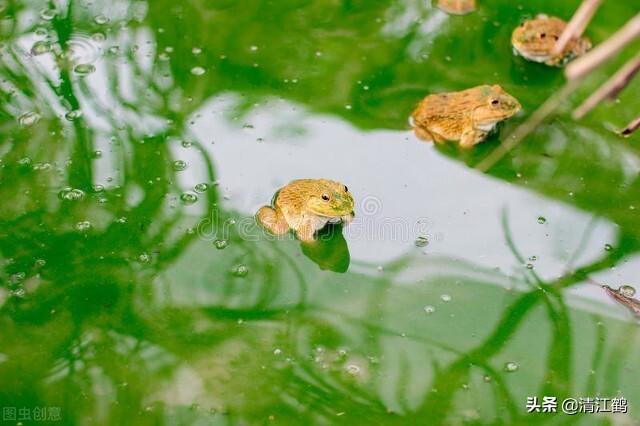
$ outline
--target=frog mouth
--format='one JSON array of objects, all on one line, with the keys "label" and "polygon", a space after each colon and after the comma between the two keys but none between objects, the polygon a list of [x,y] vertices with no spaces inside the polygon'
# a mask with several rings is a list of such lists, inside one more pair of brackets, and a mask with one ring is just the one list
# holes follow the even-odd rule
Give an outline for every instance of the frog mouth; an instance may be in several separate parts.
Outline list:
[{"label": "frog mouth", "polygon": [[551,55],[547,52],[525,52],[515,47],[514,46],[513,51],[515,55],[519,55],[528,60],[536,62],[545,62],[551,58]]}]

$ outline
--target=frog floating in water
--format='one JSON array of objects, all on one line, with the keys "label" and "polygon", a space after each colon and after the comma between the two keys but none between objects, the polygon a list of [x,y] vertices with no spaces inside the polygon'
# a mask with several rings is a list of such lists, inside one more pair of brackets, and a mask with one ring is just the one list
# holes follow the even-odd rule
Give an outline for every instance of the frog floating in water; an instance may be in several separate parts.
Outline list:
[{"label": "frog floating in water", "polygon": [[561,54],[554,56],[552,50],[556,42],[560,37],[566,26],[566,22],[556,17],[551,17],[542,14],[533,19],[525,21],[513,31],[511,40],[515,53],[524,57],[525,59],[536,62],[544,63],[551,66],[561,66],[565,64],[570,60],[583,54],[591,47],[591,43],[586,37],[574,38],[569,41]]},{"label": "frog floating in water", "polygon": [[476,0],[438,0],[437,7],[448,14],[462,15],[470,13],[476,10]]},{"label": "frog floating in water", "polygon": [[274,235],[283,235],[291,229],[295,231],[298,238],[304,242],[313,242],[316,231],[320,230],[328,223],[348,223],[354,218],[354,200],[347,187],[339,182],[325,179],[300,179],[291,182],[276,193],[271,206],[265,206],[259,209],[256,215],[258,222]]},{"label": "frog floating in water", "polygon": [[498,85],[483,85],[457,92],[432,94],[424,98],[412,114],[412,124],[415,134],[422,139],[442,143],[446,141],[459,141],[459,145],[464,148],[469,148],[485,139],[490,132],[494,129],[497,123],[513,116],[522,108],[517,100],[506,92]]}]

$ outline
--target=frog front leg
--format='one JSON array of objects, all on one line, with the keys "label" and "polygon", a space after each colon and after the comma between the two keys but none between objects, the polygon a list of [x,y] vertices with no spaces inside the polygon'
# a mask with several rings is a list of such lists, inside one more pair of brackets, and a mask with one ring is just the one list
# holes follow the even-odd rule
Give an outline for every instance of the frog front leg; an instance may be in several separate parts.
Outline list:
[{"label": "frog front leg", "polygon": [[465,149],[468,149],[472,147],[476,144],[484,140],[489,133],[486,131],[471,128],[462,133],[459,143],[459,146]]},{"label": "frog front leg", "polygon": [[318,217],[314,215],[309,215],[307,216],[303,216],[298,225],[296,229],[296,234],[301,241],[305,243],[310,243],[315,241],[315,233],[326,225],[327,221],[326,219]]},{"label": "frog front leg", "polygon": [[258,222],[272,234],[278,236],[283,235],[288,232],[289,226],[284,216],[280,212],[273,208],[268,206],[265,206],[260,208],[256,215]]}]

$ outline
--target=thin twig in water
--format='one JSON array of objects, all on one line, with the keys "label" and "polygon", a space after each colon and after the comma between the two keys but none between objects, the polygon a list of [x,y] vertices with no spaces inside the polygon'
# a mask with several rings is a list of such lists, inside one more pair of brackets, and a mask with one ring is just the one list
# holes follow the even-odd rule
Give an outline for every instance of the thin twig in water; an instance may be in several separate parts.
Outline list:
[{"label": "thin twig in water", "polygon": [[620,133],[621,135],[626,137],[630,135],[639,128],[640,128],[640,116],[639,116],[626,126]]},{"label": "thin twig in water", "polygon": [[570,40],[581,36],[593,16],[600,5],[602,0],[583,0],[583,2],[574,14],[561,35],[555,44],[551,54],[554,56],[558,56],[563,52]]},{"label": "thin twig in water", "polygon": [[640,13],[629,20],[624,26],[608,39],[583,56],[569,63],[565,70],[565,75],[569,81],[578,80],[584,77],[603,64],[618,53],[624,47],[640,36]]},{"label": "thin twig in water", "polygon": [[572,118],[579,119],[583,117],[592,109],[605,99],[612,100],[626,87],[640,69],[640,53],[639,53],[618,70],[612,77],[603,84],[577,108],[573,111]]}]

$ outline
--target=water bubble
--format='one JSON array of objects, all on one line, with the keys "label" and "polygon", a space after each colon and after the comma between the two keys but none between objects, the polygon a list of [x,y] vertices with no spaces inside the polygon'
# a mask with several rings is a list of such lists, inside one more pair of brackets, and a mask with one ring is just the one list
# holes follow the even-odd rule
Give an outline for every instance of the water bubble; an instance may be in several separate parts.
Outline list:
[{"label": "water bubble", "polygon": [[421,247],[419,248],[426,247],[429,243],[429,241],[427,237],[425,236],[418,236],[414,243],[416,247]]},{"label": "water bubble", "polygon": [[28,127],[32,126],[37,123],[40,119],[41,118],[39,114],[35,112],[31,111],[29,111],[22,114],[18,117],[18,121],[20,125],[24,127]]},{"label": "water bubble", "polygon": [[534,269],[534,265],[531,263],[527,263],[526,266],[526,268],[532,270],[530,269]]},{"label": "water bubble", "polygon": [[249,270],[247,266],[243,264],[239,264],[233,269],[232,274],[237,277],[246,277],[248,274]]},{"label": "water bubble", "polygon": [[613,249],[612,245],[608,244],[606,244],[605,243],[604,248],[607,251],[611,251]]},{"label": "water bubble", "polygon": [[89,221],[80,221],[75,224],[75,228],[77,231],[84,232],[89,230],[92,226],[91,222]]},{"label": "water bubble", "polygon": [[112,55],[117,55],[119,52],[119,46],[115,45],[114,46],[110,46],[107,50],[108,53]]},{"label": "water bubble", "polygon": [[219,240],[215,240],[213,244],[214,244],[215,248],[219,249],[223,249],[227,247],[228,245],[228,240],[225,240],[221,239]]},{"label": "water bubble", "polygon": [[142,253],[137,258],[140,263],[148,263],[151,259],[151,257],[146,253]]},{"label": "water bubble", "polygon": [[277,356],[277,355],[281,355],[282,354],[282,350],[278,348],[275,348],[273,352],[273,354]]},{"label": "water bubble", "polygon": [[32,55],[36,56],[40,55],[45,54],[51,51],[51,45],[49,42],[45,41],[38,41],[36,42],[35,42],[30,51]]},{"label": "water bubble", "polygon": [[195,48],[192,48],[192,54],[196,55],[200,55],[198,54],[202,53],[202,49],[197,47],[193,47]]},{"label": "water bubble", "polygon": [[45,37],[47,34],[47,29],[43,27],[39,27],[34,30],[34,34],[39,37]]},{"label": "water bubble", "polygon": [[96,32],[91,35],[91,40],[96,41],[94,42],[100,43],[104,42],[106,40],[106,36],[102,33],[100,32]]},{"label": "water bubble", "polygon": [[65,114],[65,119],[67,119],[69,121],[74,121],[82,116],[82,111],[80,110],[71,110]]},{"label": "water bubble", "polygon": [[47,162],[37,162],[39,163],[35,163],[32,168],[36,171],[45,171],[51,169],[51,164]]},{"label": "water bubble", "polygon": [[90,64],[79,64],[74,67],[74,72],[78,75],[84,76],[92,73],[96,70],[95,66],[94,66]]},{"label": "water bubble", "polygon": [[106,16],[102,15],[98,15],[94,18],[94,22],[99,25],[103,25],[109,22],[109,20]]},{"label": "water bubble", "polygon": [[204,183],[197,183],[194,188],[197,193],[202,193],[206,192],[209,188],[208,184]]},{"label": "water bubble", "polygon": [[443,294],[442,296],[441,294],[441,300],[444,302],[449,302],[453,299],[452,298],[451,296],[447,294]]},{"label": "water bubble", "polygon": [[127,223],[127,218],[123,216],[119,218],[115,221],[120,224],[124,224]]},{"label": "water bubble", "polygon": [[545,217],[541,216],[539,218],[538,216],[537,222],[540,224],[545,224],[547,220],[546,219]]},{"label": "water bubble", "polygon": [[519,365],[515,362],[511,362],[513,361],[505,363],[504,367],[504,371],[509,372],[514,372],[518,370],[519,369]]},{"label": "water bubble", "polygon": [[193,144],[189,141],[183,140],[181,143],[181,145],[185,148],[190,148],[192,145]]},{"label": "water bubble", "polygon": [[94,150],[92,154],[92,158],[97,159],[102,157],[103,153],[101,150]]},{"label": "water bubble", "polygon": [[46,260],[42,259],[36,259],[35,264],[36,267],[40,268],[46,265]]},{"label": "water bubble", "polygon": [[44,9],[40,11],[40,18],[46,21],[50,21],[54,19],[57,13],[57,11],[53,9]]},{"label": "water bubble", "polygon": [[200,76],[201,75],[205,74],[206,70],[202,67],[198,66],[194,67],[190,70],[190,71],[192,75]]},{"label": "water bubble", "polygon": [[24,281],[26,277],[26,273],[24,272],[18,272],[11,275],[10,274],[9,280],[11,284],[18,284]]},{"label": "water bubble", "polygon": [[103,185],[97,184],[92,187],[94,188],[92,188],[95,193],[100,193],[104,191],[105,189]]},{"label": "water bubble", "polygon": [[84,198],[85,194],[82,190],[68,187],[65,187],[60,191],[58,195],[60,199],[70,201],[76,201],[80,200]]},{"label": "water bubble", "polygon": [[188,166],[186,162],[182,160],[177,160],[173,162],[173,170],[176,171],[184,171],[187,167]]},{"label": "water bubble", "polygon": [[431,305],[426,305],[424,308],[425,313],[430,314],[434,313],[435,311],[435,307]]},{"label": "water bubble", "polygon": [[347,364],[345,368],[345,369],[349,375],[355,376],[359,374],[361,370],[361,369],[358,365],[352,364]]},{"label": "water bubble", "polygon": [[633,286],[627,285],[621,285],[623,286],[619,287],[618,292],[622,295],[630,298],[634,296],[636,292],[636,290]]},{"label": "water bubble", "polygon": [[197,202],[198,199],[197,195],[189,192],[184,192],[186,193],[181,194],[180,199],[184,205],[191,205]]},{"label": "water bubble", "polygon": [[256,51],[258,50],[258,46],[254,45],[252,45],[251,47],[250,45],[250,50],[255,52]]}]

